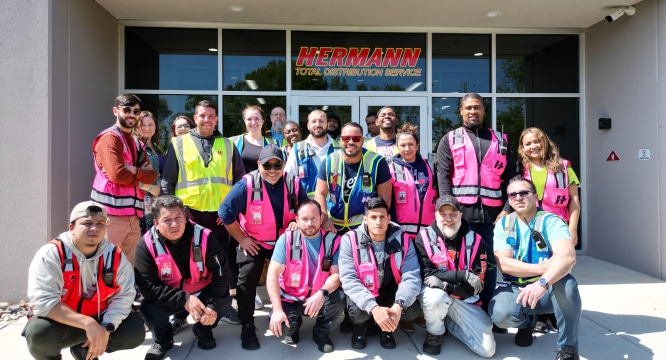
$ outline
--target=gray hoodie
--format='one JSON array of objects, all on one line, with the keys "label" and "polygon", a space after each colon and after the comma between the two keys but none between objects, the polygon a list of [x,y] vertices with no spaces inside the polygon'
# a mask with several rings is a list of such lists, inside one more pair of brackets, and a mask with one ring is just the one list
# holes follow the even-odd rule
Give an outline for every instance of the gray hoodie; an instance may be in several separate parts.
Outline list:
[{"label": "gray hoodie", "polygon": [[[49,313],[61,300],[64,283],[60,257],[56,245],[49,243],[40,248],[36,253],[29,267],[28,294],[35,316],[46,317]],[[123,253],[120,260],[116,282],[120,287],[120,291],[109,300],[109,304],[106,310],[102,312],[104,322],[111,323],[117,328],[129,314],[136,294],[134,287],[134,272],[132,266]],[[88,259],[73,244],[70,232],[66,231],[59,235],[64,245],[69,248],[76,257],[80,270],[81,288],[83,292],[81,298],[90,298],[97,289],[97,275],[99,267],[99,258],[106,248],[110,249],[114,246],[104,238],[99,245],[96,253]]]},{"label": "gray hoodie", "polygon": [[[355,267],[352,253],[351,240],[348,234],[344,234],[341,241],[339,259],[339,271],[343,289],[347,297],[360,308],[369,313],[378,304],[374,296],[363,284],[358,277]],[[410,307],[414,302],[421,288],[421,282],[420,269],[414,247],[410,242],[401,270],[401,281],[397,288],[395,300],[404,300]],[[389,259],[384,253],[387,247],[395,248],[395,246],[401,247],[400,240],[403,230],[397,223],[390,223],[387,233],[387,239],[382,243],[373,243],[364,224],[353,230],[362,244],[368,242],[373,244],[373,249],[379,271],[383,270],[381,259]],[[381,277],[378,282],[384,286],[384,282]]]}]

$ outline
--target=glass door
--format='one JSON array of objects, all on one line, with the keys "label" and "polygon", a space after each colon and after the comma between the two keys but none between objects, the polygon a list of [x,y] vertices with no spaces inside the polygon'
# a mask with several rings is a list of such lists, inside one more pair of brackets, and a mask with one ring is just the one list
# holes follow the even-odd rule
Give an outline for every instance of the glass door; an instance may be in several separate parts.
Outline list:
[{"label": "glass door", "polygon": [[304,140],[309,134],[307,127],[307,117],[310,112],[317,109],[325,111],[328,114],[335,113],[340,119],[340,127],[344,124],[351,121],[359,122],[359,106],[358,97],[338,97],[316,96],[292,96],[291,103],[288,119],[299,123],[302,130]]}]

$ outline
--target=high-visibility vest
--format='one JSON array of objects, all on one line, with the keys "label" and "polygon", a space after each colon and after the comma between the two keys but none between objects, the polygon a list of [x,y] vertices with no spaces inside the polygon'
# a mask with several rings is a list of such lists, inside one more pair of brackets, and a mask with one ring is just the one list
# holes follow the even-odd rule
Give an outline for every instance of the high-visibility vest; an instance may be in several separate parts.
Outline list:
[{"label": "high-visibility vest", "polygon": [[[314,196],[319,168],[321,164],[319,164],[314,160],[316,155],[310,144],[306,139],[293,145],[292,151],[294,151],[298,168],[298,176],[301,180],[301,184],[307,192],[309,198],[312,199]],[[340,145],[338,141],[333,139],[327,150],[328,155],[332,154],[335,151],[340,150]]]},{"label": "high-visibility vest", "polygon": [[[568,223],[570,216],[568,206],[570,199],[568,185],[569,187],[569,180],[567,168],[571,165],[568,160],[562,159],[563,166],[563,170],[555,174],[550,170],[548,170],[546,181],[541,202],[541,207],[545,210],[561,217]],[[523,177],[531,181],[531,174],[528,166],[525,165]]]},{"label": "high-visibility vest", "polygon": [[409,232],[414,238],[422,226],[430,226],[435,218],[435,205],[437,197],[437,191],[436,186],[431,168],[427,161],[423,160],[426,165],[428,180],[428,185],[422,202],[419,196],[418,191],[412,172],[407,169],[402,165],[393,161],[393,158],[387,158],[388,166],[392,176],[394,206],[397,217],[395,221],[404,227],[404,231]]},{"label": "high-visibility vest", "polygon": [[[507,243],[514,248],[514,259],[524,262],[534,264],[542,263],[552,257],[552,248],[548,239],[548,235],[546,231],[546,224],[548,217],[556,216],[542,211],[538,211],[533,220],[534,225],[531,228],[541,233],[546,245],[545,249],[539,249],[531,234],[529,236],[530,240],[527,247],[523,248],[520,240],[519,225],[517,219],[517,214],[513,212],[501,219],[504,231],[507,237]],[[537,280],[541,276],[527,277],[518,277],[506,274],[503,274],[504,279],[518,285],[523,285],[531,283]],[[564,221],[561,218],[557,217],[560,221]]]}]

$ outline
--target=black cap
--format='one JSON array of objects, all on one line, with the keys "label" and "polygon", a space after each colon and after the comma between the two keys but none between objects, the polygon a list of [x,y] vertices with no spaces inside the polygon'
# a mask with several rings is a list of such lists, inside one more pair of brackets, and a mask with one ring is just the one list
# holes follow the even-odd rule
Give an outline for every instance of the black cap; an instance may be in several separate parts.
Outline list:
[{"label": "black cap", "polygon": [[460,208],[459,204],[457,200],[454,196],[450,195],[443,195],[437,200],[436,205],[436,210],[439,210],[442,206],[447,205],[454,207],[456,211],[461,211]]},{"label": "black cap", "polygon": [[279,146],[272,144],[270,144],[263,147],[259,155],[259,160],[261,164],[265,164],[268,161],[272,159],[277,159],[284,163],[283,152]]},{"label": "black cap", "polygon": [[334,118],[338,120],[339,123],[341,121],[339,116],[335,113],[331,112],[329,113],[327,113],[327,119],[330,118]]}]

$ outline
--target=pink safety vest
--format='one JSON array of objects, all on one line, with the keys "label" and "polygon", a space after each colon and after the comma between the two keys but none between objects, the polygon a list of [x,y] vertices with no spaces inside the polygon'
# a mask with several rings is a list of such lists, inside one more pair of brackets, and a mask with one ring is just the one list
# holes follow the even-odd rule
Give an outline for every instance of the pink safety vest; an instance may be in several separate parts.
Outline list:
[{"label": "pink safety vest", "polygon": [[404,166],[393,162],[391,158],[387,158],[392,178],[397,219],[395,221],[404,227],[404,231],[409,232],[414,239],[421,226],[427,226],[431,225],[435,218],[435,204],[437,196],[437,191],[434,187],[434,183],[432,171],[429,164],[425,162],[428,174],[428,186],[422,204],[420,199],[412,172],[407,170]]},{"label": "pink safety vest", "polygon": [[302,301],[322,288],[330,274],[330,270],[325,272],[322,268],[325,256],[332,261],[333,255],[338,249],[340,242],[340,236],[333,233],[329,233],[321,230],[321,244],[319,252],[319,257],[312,285],[308,287],[308,277],[310,273],[308,253],[306,246],[305,240],[300,232],[286,231],[286,253],[285,270],[279,277],[279,283],[282,290],[286,293]]},{"label": "pink safety vest", "polygon": [[289,223],[296,218],[295,211],[297,204],[297,196],[299,189],[299,181],[292,174],[286,173],[283,174],[284,193],[283,223],[278,232],[276,228],[275,212],[272,207],[268,193],[262,184],[262,180],[257,170],[245,175],[247,184],[246,209],[245,214],[239,214],[239,225],[246,235],[251,237],[258,241],[261,246],[270,250],[275,246],[276,240],[287,228]]},{"label": "pink safety vest", "polygon": [[[460,127],[448,133],[448,139],[453,161],[452,193],[461,204],[475,204],[480,196],[483,205],[497,207],[503,206],[501,186],[502,181],[501,177],[507,165],[506,152],[507,137],[490,128],[492,140],[487,152],[483,157],[481,164],[478,164],[475,147],[464,128]],[[498,137],[502,137],[502,142],[498,141]]]},{"label": "pink safety vest", "polygon": [[100,138],[105,134],[110,132],[119,138],[123,145],[123,152],[122,154],[124,163],[139,166],[139,164],[135,164],[134,158],[136,151],[132,151],[121,131],[117,126],[113,126],[99,133],[93,143],[94,164],[96,173],[93,183],[90,199],[103,205],[109,215],[120,216],[136,216],[141,217],[144,209],[144,192],[140,190],[136,187],[123,185],[112,182],[107,175],[98,166],[94,150]]},{"label": "pink safety vest", "polygon": [[[378,270],[375,256],[371,244],[367,244],[365,248],[361,248],[355,231],[346,232],[350,239],[352,253],[355,267],[358,278],[371,293],[376,298],[379,294],[380,285],[378,279]],[[410,242],[408,234],[403,232],[401,242],[401,247],[402,251],[391,254],[390,259],[391,268],[396,284],[400,285],[401,279],[401,270]]]},{"label": "pink safety vest", "polygon": [[[563,218],[568,223],[570,218],[570,214],[568,208],[568,204],[570,199],[568,185],[569,187],[569,181],[567,168],[571,165],[568,160],[562,159],[563,166],[564,170],[555,174],[550,169],[548,172],[544,189],[543,196],[541,203],[542,208],[547,211]],[[528,166],[525,166],[523,177],[531,181],[531,174]]]},{"label": "pink safety vest", "polygon": [[163,246],[157,235],[155,227],[146,232],[143,238],[146,246],[156,263],[158,268],[158,276],[163,283],[173,288],[182,288],[186,293],[191,294],[197,293],[210,284],[212,280],[212,276],[205,264],[208,237],[211,231],[191,221],[190,222],[194,227],[194,234],[191,247],[189,264],[191,277],[183,281],[181,272],[176,265],[167,247]]}]

